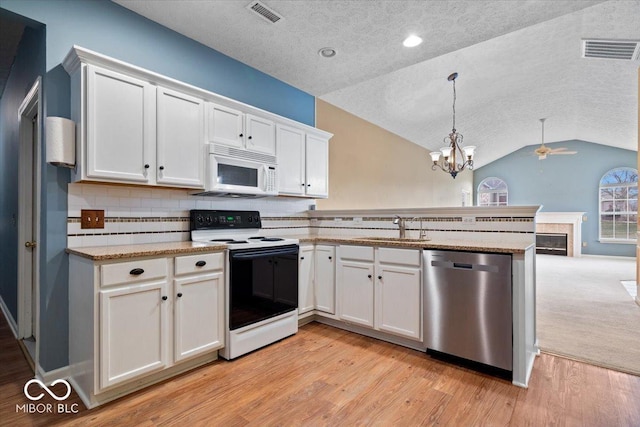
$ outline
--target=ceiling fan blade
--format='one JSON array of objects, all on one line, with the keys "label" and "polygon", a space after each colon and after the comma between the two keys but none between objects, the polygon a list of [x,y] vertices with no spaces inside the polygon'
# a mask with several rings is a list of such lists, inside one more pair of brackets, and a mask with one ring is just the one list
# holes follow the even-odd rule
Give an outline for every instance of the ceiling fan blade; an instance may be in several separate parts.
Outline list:
[{"label": "ceiling fan blade", "polygon": [[568,155],[577,154],[577,151],[567,151],[553,152],[553,151],[548,154],[555,155]]},{"label": "ceiling fan blade", "polygon": [[565,147],[560,147],[558,148],[550,148],[550,151],[553,152],[565,151],[568,149]]}]

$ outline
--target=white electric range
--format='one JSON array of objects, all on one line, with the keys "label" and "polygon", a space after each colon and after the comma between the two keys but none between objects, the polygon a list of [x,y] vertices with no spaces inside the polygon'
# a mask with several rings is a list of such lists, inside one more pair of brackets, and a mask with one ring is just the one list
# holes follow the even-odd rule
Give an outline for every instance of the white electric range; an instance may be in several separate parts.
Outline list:
[{"label": "white electric range", "polygon": [[226,339],[225,346],[219,354],[226,359],[232,359],[296,333],[298,328],[297,314],[298,300],[298,239],[267,236],[262,235],[261,217],[258,211],[192,210],[190,214],[191,241],[226,245],[226,304],[225,323]]}]

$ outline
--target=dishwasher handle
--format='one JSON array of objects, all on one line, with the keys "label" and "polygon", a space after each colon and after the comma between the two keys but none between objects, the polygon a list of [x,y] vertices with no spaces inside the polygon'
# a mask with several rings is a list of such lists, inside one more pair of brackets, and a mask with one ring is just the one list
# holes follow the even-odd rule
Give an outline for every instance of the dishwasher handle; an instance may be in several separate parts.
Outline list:
[{"label": "dishwasher handle", "polygon": [[436,267],[448,269],[460,270],[473,271],[484,271],[488,272],[495,273],[499,272],[499,268],[497,265],[475,264],[463,263],[447,261],[443,261],[431,260],[431,266]]}]

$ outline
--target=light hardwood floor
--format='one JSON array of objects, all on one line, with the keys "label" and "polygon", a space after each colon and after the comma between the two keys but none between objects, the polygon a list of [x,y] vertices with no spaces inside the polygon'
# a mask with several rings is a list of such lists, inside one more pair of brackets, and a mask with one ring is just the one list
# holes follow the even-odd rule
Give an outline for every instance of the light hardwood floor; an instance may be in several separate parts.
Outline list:
[{"label": "light hardwood floor", "polygon": [[[432,425],[455,426],[493,425],[534,426],[640,426],[640,378],[544,354],[537,358],[529,389],[521,389],[508,382],[435,360],[422,353],[316,323],[303,326],[297,335],[230,362],[220,360],[95,409],[86,410],[75,393],[65,402],[68,408],[74,403],[81,403],[78,414],[26,414],[16,411],[16,405],[28,403],[22,388],[33,375],[3,317],[0,326],[0,425],[15,426],[33,425],[42,426],[70,425],[81,426],[269,426],[281,425],[302,426],[342,426],[365,425],[396,426]],[[47,395],[39,403],[57,403]]]}]

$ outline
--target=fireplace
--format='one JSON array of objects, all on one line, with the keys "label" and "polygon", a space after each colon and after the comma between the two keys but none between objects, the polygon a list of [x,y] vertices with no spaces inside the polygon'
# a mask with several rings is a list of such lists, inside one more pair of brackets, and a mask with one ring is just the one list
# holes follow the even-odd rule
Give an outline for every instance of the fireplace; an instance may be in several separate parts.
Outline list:
[{"label": "fireplace", "polygon": [[564,256],[568,256],[567,245],[567,234],[559,233],[538,233],[536,236],[536,254],[547,254]]}]

